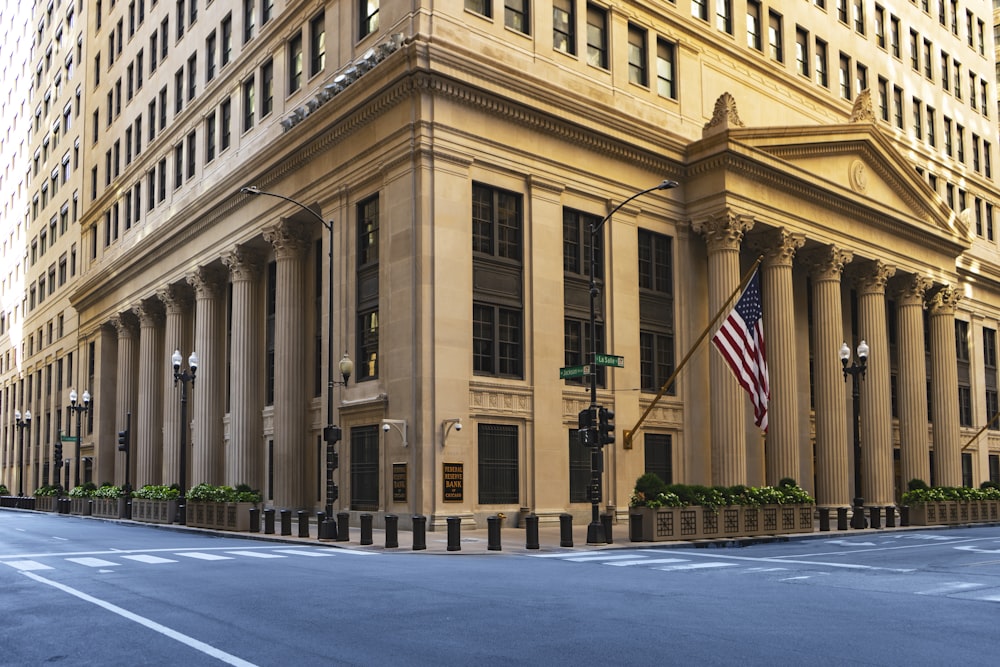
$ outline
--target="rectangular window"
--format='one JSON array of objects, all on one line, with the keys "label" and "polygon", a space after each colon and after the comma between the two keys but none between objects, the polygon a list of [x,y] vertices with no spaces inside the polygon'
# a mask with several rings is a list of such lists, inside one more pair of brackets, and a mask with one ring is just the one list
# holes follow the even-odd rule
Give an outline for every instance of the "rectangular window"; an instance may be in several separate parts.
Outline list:
[{"label": "rectangular window", "polygon": [[795,43],[796,53],[796,69],[799,74],[807,77],[810,76],[809,67],[809,34],[805,29],[796,26],[796,39]]},{"label": "rectangular window", "polygon": [[205,136],[206,140],[205,147],[205,162],[209,163],[214,160],[216,151],[216,113],[213,111],[208,114],[205,121]]},{"label": "rectangular window", "polygon": [[608,65],[607,42],[607,11],[595,5],[588,4],[587,9],[587,63],[592,66],[607,69]]},{"label": "rectangular window", "polygon": [[322,72],[325,66],[325,13],[321,12],[310,21],[309,27],[310,33],[310,77]]},{"label": "rectangular window", "polygon": [[216,68],[217,42],[216,32],[213,30],[206,39],[206,83],[211,81],[215,78]]},{"label": "rectangular window", "polygon": [[524,34],[530,34],[529,0],[504,0],[504,22],[506,27]]},{"label": "rectangular window", "polygon": [[901,31],[900,20],[897,16],[891,15],[890,18],[890,51],[893,56],[900,59],[901,53],[901,47],[900,42],[901,40],[900,29]]},{"label": "rectangular window", "polygon": [[493,424],[479,424],[477,437],[478,481],[479,493],[478,501],[481,505],[492,504],[516,505],[520,502],[519,489],[519,444],[518,427],[513,425]]},{"label": "rectangular window", "polygon": [[[358,0],[360,7],[359,15],[361,20],[359,34],[359,39],[375,32],[379,26],[379,0]],[[487,11],[477,11],[484,15],[491,16],[487,7]],[[487,5],[491,4],[491,0],[482,0],[482,5]]]},{"label": "rectangular window", "polygon": [[657,91],[659,95],[671,99],[677,100],[677,93],[675,75],[675,56],[676,52],[675,45],[663,39],[657,39]]},{"label": "rectangular window", "polygon": [[762,52],[762,43],[761,24],[762,18],[761,5],[758,0],[747,0],[747,14],[746,18],[747,40],[747,47]]},{"label": "rectangular window", "polygon": [[184,179],[183,177],[184,173],[183,167],[184,163],[184,148],[183,144],[177,144],[174,149],[174,190],[178,189],[182,186]]},{"label": "rectangular window", "polygon": [[910,54],[911,68],[915,71],[919,71],[920,63],[919,51],[920,49],[920,40],[916,31],[911,29],[909,33],[910,35]]},{"label": "rectangular window", "polygon": [[893,90],[893,110],[895,126],[900,129],[903,129],[903,96],[902,89],[894,85]]},{"label": "rectangular window", "polygon": [[553,49],[575,56],[576,52],[575,23],[575,0],[553,0]]},{"label": "rectangular window", "polygon": [[706,21],[708,20],[708,9],[707,4],[708,0],[691,0],[690,10],[693,17]]},{"label": "rectangular window", "polygon": [[379,437],[377,426],[352,427],[350,431],[350,505],[352,510],[370,512],[379,510],[379,472],[380,468]]},{"label": "rectangular window", "polygon": [[222,20],[220,26],[221,35],[220,54],[220,65],[224,66],[230,62],[232,55],[232,17],[230,12]]},{"label": "rectangular window", "polygon": [[243,123],[242,131],[246,132],[252,129],[254,125],[255,115],[255,82],[252,77],[244,82],[242,87]]},{"label": "rectangular window", "polygon": [[574,503],[590,502],[588,494],[591,475],[591,449],[583,446],[577,429],[570,429],[569,434],[569,502]]},{"label": "rectangular window", "polygon": [[864,0],[854,0],[853,4],[854,12],[854,27],[856,32],[861,35],[865,35],[866,31],[865,23],[864,4]]},{"label": "rectangular window", "polygon": [[629,82],[643,86],[648,86],[647,52],[646,47],[646,31],[636,26],[630,24],[628,28],[628,62]]},{"label": "rectangular window", "polygon": [[782,16],[773,11],[769,11],[768,39],[769,47],[769,54],[772,59],[783,63],[783,55]]},{"label": "rectangular window", "polygon": [[913,130],[914,134],[917,139],[923,139],[923,114],[922,112],[923,106],[921,101],[913,97],[912,104],[912,112]]},{"label": "rectangular window", "polygon": [[851,100],[851,61],[849,56],[841,53],[839,57],[839,85],[841,97],[847,100]]},{"label": "rectangular window", "polygon": [[220,143],[220,152],[229,148],[231,141],[231,100],[227,97],[220,105],[220,127],[219,131]]},{"label": "rectangular window", "polygon": [[301,33],[297,33],[288,42],[287,48],[288,66],[288,90],[289,94],[293,93],[299,90],[302,84],[303,64],[302,38]]},{"label": "rectangular window", "polygon": [[732,0],[715,0],[716,8],[716,29],[731,35],[733,33]]},{"label": "rectangular window", "polygon": [[357,318],[358,325],[357,338],[357,381],[376,379],[378,375],[379,317],[379,196],[375,195],[360,202],[357,207]]},{"label": "rectangular window", "polygon": [[190,179],[194,177],[196,172],[196,131],[192,131],[187,135],[186,140],[187,163],[186,174],[187,178]]},{"label": "rectangular window", "polygon": [[255,6],[256,0],[243,0],[243,43],[245,44],[251,40],[254,36],[255,26]]},{"label": "rectangular window", "polygon": [[197,54],[192,54],[187,61],[187,79],[188,83],[187,88],[187,101],[189,102],[193,100],[196,94],[197,59]]},{"label": "rectangular window", "polygon": [[883,49],[886,49],[885,23],[885,9],[880,5],[876,4],[874,12],[874,33],[877,46]]},{"label": "rectangular window", "polygon": [[664,482],[669,484],[673,483],[672,472],[672,436],[668,434],[646,433],[643,438],[644,454],[644,472],[655,474]]},{"label": "rectangular window", "polygon": [[816,83],[824,87],[829,87],[829,82],[827,60],[827,54],[828,50],[826,42],[817,38],[815,41],[814,66]]},{"label": "rectangular window", "polygon": [[260,113],[262,119],[273,111],[273,100],[274,74],[273,61],[269,59],[261,66],[260,75],[261,82],[260,99]]},{"label": "rectangular window", "polygon": [[[638,258],[640,317],[640,374],[642,391],[657,392],[674,370],[674,305],[672,271],[672,240],[668,236],[640,229],[638,237]],[[668,391],[674,394],[674,387],[669,387]]]},{"label": "rectangular window", "polygon": [[927,142],[932,147],[937,147],[936,124],[936,112],[934,108],[928,106],[926,109],[926,118]]},{"label": "rectangular window", "polygon": [[492,0],[464,0],[464,7],[467,10],[488,18],[492,16]]}]

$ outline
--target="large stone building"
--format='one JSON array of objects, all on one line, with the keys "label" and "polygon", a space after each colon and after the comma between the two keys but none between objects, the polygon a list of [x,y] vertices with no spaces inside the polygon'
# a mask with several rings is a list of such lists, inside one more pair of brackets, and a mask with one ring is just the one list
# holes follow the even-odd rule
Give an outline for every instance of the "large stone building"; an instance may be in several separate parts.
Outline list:
[{"label": "large stone building", "polygon": [[[560,368],[584,363],[589,352],[590,229],[626,199],[669,178],[680,186],[637,196],[602,225],[595,244],[598,350],[625,357],[624,368],[598,369],[598,403],[613,407],[621,431],[650,410],[631,441],[604,448],[604,509],[624,513],[636,477],[649,470],[675,482],[758,485],[793,476],[826,506],[847,505],[854,493],[852,391],[841,370],[840,347],[867,341],[871,351],[859,403],[863,497],[872,504],[892,505],[909,478],[956,486],[1000,478],[1000,430],[979,431],[998,411],[996,341],[1000,310],[994,155],[997,138],[992,8],[987,2],[760,2],[753,0],[622,2],[451,0],[443,3],[107,0],[36,7],[34,110],[24,332],[16,366],[3,367],[3,479],[17,476],[15,409],[33,411],[25,472],[34,483],[114,482],[251,484],[275,507],[319,509],[327,503],[324,426],[340,426],[337,510],[428,516],[432,528],[451,515],[478,522],[491,513],[587,514],[591,456],[577,441],[577,413],[591,402],[585,380],[560,380]],[[702,334],[759,256],[771,385],[770,427],[765,437],[754,425],[746,396]],[[199,358],[194,382],[174,382],[172,351]],[[86,412],[68,409],[70,387],[93,396]],[[131,471],[115,439],[128,422],[131,428]],[[691,351],[677,381],[655,405],[656,390]],[[78,418],[83,442],[55,455],[60,433],[75,436]],[[346,354],[354,366],[348,382],[328,374]]]}]

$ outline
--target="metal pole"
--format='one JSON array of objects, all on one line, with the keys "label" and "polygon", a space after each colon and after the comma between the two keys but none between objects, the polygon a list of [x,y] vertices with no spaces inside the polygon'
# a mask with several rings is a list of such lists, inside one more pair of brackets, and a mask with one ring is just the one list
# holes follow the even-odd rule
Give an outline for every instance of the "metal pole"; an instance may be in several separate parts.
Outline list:
[{"label": "metal pole", "polygon": [[81,447],[81,424],[82,410],[77,406],[72,406],[72,408],[76,413],[76,454],[74,480],[74,487],[80,486]]},{"label": "metal pole", "polygon": [[23,454],[24,448],[24,431],[26,427],[25,423],[19,418],[15,421],[19,431],[19,452],[18,456],[19,464],[19,484],[18,497],[24,497],[24,488],[23,484],[24,468]]},{"label": "metal pole", "polygon": [[185,372],[178,378],[181,383],[180,416],[181,421],[180,446],[180,468],[179,473],[180,495],[182,503],[186,493],[187,443],[187,402],[188,398],[187,393],[187,373]]},{"label": "metal pole", "polygon": [[[334,284],[334,245],[333,223],[326,224],[329,234],[329,250],[327,320],[328,336],[328,361],[327,426],[332,427],[334,423],[334,385],[335,387],[333,330],[334,318],[334,296],[333,292]],[[325,514],[328,520],[333,521],[333,505],[332,492],[334,484],[333,478],[332,461],[334,444],[329,433],[325,433],[327,454],[326,479],[326,491]]]},{"label": "metal pole", "polygon": [[853,388],[852,394],[853,402],[854,474],[854,482],[855,492],[853,502],[854,509],[850,527],[857,529],[862,529],[867,527],[863,509],[864,503],[862,492],[861,463],[860,407],[860,380],[859,376],[862,369],[857,364],[853,364],[848,370],[852,374]]}]

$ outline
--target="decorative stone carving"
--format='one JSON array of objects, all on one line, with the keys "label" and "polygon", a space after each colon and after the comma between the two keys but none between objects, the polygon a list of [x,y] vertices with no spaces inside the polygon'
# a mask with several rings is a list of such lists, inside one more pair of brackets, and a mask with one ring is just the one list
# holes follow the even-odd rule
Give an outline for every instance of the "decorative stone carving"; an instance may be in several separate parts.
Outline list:
[{"label": "decorative stone carving", "polygon": [[858,94],[855,100],[849,122],[852,123],[876,123],[877,120],[874,112],[870,90],[866,88]]},{"label": "decorative stone carving", "polygon": [[958,303],[962,298],[962,294],[955,287],[948,285],[943,285],[936,293],[932,295],[928,301],[928,308],[931,314],[954,315],[955,309]]},{"label": "decorative stone carving", "polygon": [[705,237],[710,252],[718,250],[738,250],[745,234],[754,226],[755,222],[751,216],[734,213],[728,209],[722,213],[712,218],[692,223],[692,229]]},{"label": "decorative stone carving", "polygon": [[849,164],[848,178],[850,186],[854,191],[860,194],[866,194],[868,187],[868,178],[867,167],[863,161],[855,159]]},{"label": "decorative stone carving", "polygon": [[853,252],[831,245],[806,253],[802,255],[803,262],[809,269],[810,274],[815,280],[826,281],[839,281],[845,265],[853,261]]},{"label": "decorative stone carving", "polygon": [[735,99],[730,93],[724,92],[716,101],[712,118],[703,128],[703,137],[727,130],[733,127],[745,127],[739,116]]},{"label": "decorative stone carving", "polygon": [[226,273],[221,267],[213,266],[203,266],[196,269],[193,273],[186,276],[186,280],[195,290],[197,296],[213,297],[217,297],[222,295],[227,279]]},{"label": "decorative stone carving", "polygon": [[253,280],[259,273],[263,265],[263,254],[256,249],[243,245],[238,245],[222,257],[222,262],[229,269],[233,282]]}]

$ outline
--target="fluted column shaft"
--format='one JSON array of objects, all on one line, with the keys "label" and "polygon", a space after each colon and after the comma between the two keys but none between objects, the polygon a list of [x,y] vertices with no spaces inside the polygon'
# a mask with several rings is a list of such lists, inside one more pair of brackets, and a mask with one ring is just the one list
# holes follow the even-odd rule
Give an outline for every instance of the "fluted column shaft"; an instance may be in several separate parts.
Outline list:
[{"label": "fluted column shaft", "polygon": [[[162,432],[161,419],[162,411],[162,333],[163,315],[162,306],[159,301],[150,300],[142,303],[135,309],[139,317],[139,351],[138,412],[132,415],[130,426],[132,437],[130,446],[134,447],[133,459],[135,467],[134,487],[138,488],[146,484],[160,484],[162,468]],[[119,430],[124,429],[127,422],[121,421]]]},{"label": "fluted column shaft", "polygon": [[222,259],[230,271],[232,285],[231,344],[229,426],[230,438],[226,457],[225,483],[232,486],[245,483],[256,489],[263,488],[263,456],[261,444],[262,380],[260,374],[260,331],[262,320],[255,288],[263,263],[259,254],[240,245]]},{"label": "fluted column shaft", "polygon": [[798,480],[800,472],[796,342],[792,271],[795,252],[804,245],[804,235],[779,230],[765,237],[766,246],[764,259],[762,287],[764,330],[770,386],[770,397],[768,413],[768,431],[765,443],[766,484],[775,485],[783,478],[788,477]]},{"label": "fluted column shaft", "polygon": [[808,261],[812,279],[812,349],[813,353],[816,448],[816,502],[822,506],[846,506],[850,504],[850,490],[848,470],[849,443],[845,416],[847,408],[843,376],[838,354],[842,343],[843,322],[841,288],[843,266],[853,260],[852,252],[834,247],[828,247],[810,254]]},{"label": "fluted column shaft", "polygon": [[927,381],[923,316],[925,291],[931,286],[930,279],[913,275],[900,285],[896,295],[899,363],[898,394],[901,475],[904,486],[912,479],[920,479],[926,483],[930,482],[930,468],[927,432],[928,419],[927,402]]},{"label": "fluted column shaft", "polygon": [[190,388],[192,411],[191,463],[192,469],[191,486],[203,483],[217,485],[222,483],[224,450],[223,442],[224,436],[223,421],[225,390],[225,349],[222,339],[225,323],[225,272],[217,267],[201,267],[186,278],[195,291],[195,330],[193,351],[197,353],[200,362],[195,383]]},{"label": "fluted column shaft", "polygon": [[[113,322],[118,334],[117,361],[117,376],[115,399],[115,423],[124,425],[128,413],[133,411],[136,391],[135,377],[137,324],[134,314],[129,311],[121,314],[114,318]],[[115,484],[122,485],[125,481],[126,454],[116,449]]]},{"label": "fluted column shaft", "polygon": [[[747,462],[745,408],[747,397],[721,355],[714,351],[709,357],[710,366],[712,484],[728,486],[747,483]],[[739,250],[744,235],[753,225],[752,219],[728,213],[694,225],[696,231],[704,235],[708,247],[709,281],[709,310],[714,313],[722,309],[740,282]]]},{"label": "fluted column shaft", "polygon": [[857,275],[859,335],[866,340],[871,350],[866,375],[862,382],[860,402],[863,496],[868,504],[887,505],[894,503],[891,389],[885,289],[887,281],[895,274],[895,268],[875,260],[864,266]]},{"label": "fluted column shaft", "polygon": [[309,506],[305,465],[307,458],[305,431],[306,384],[301,376],[305,361],[304,328],[304,279],[303,252],[307,243],[300,227],[287,221],[283,221],[265,231],[265,238],[274,246],[276,262],[276,289],[275,320],[281,324],[275,327],[274,392],[274,505],[280,508],[303,509]]},{"label": "fluted column shaft", "polygon": [[947,286],[940,289],[930,300],[929,304],[932,368],[932,398],[931,402],[932,410],[935,481],[938,486],[962,486],[959,407],[957,391],[958,383],[955,338],[955,306],[962,296],[956,289]]},{"label": "fluted column shaft", "polygon": [[[170,358],[175,350],[180,350],[185,355],[190,353],[190,341],[186,333],[185,316],[191,308],[191,298],[189,288],[179,285],[172,285],[159,291],[157,295],[164,305],[166,314],[164,332],[163,355],[155,361],[165,369],[162,378],[163,393],[162,420],[163,453],[162,458],[162,481],[168,484],[179,483],[181,478],[180,463],[180,445],[181,427],[179,389],[175,388]],[[185,479],[190,479],[189,475],[184,475]]]}]

